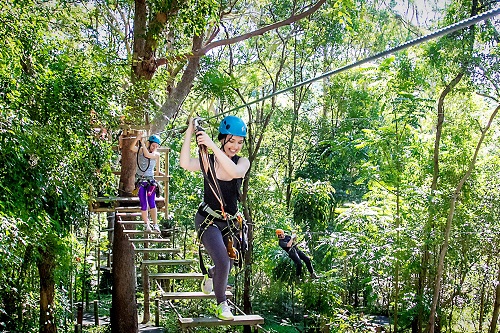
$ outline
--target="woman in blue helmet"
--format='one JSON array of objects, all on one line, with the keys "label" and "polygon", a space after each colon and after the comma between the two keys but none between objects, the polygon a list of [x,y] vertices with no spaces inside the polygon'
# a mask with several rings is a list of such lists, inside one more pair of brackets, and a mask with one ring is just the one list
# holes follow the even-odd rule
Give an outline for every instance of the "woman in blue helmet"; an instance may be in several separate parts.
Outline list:
[{"label": "woman in blue helmet", "polygon": [[[153,176],[160,174],[158,170],[160,155],[157,150],[159,147],[161,142],[159,137],[155,135],[151,135],[148,139],[147,143],[144,142],[144,137],[137,137],[135,146],[133,144],[131,149],[137,154],[136,187],[138,187],[138,193],[141,209],[141,216],[144,222],[146,232],[160,232],[159,226],[157,223],[157,210],[155,201],[157,184]],[[149,223],[148,214],[148,206],[149,208],[149,214],[153,222],[152,230]]]},{"label": "woman in blue helmet", "polygon": [[[191,146],[192,134],[196,131],[196,140],[198,145],[205,145],[211,152],[208,157],[213,163],[216,179],[225,204],[224,210],[229,216],[234,217],[238,211],[237,202],[242,179],[249,169],[250,163],[248,159],[237,155],[241,150],[247,134],[247,128],[242,119],[234,116],[227,116],[220,122],[218,139],[220,146],[211,139],[204,130],[197,130],[191,121],[186,132],[180,155],[180,166],[189,171],[200,171],[202,167],[207,168],[207,166],[201,166],[199,158],[191,157]],[[227,226],[227,221],[221,217],[221,200],[205,178],[204,187],[204,202],[200,205],[195,217],[195,225],[203,245],[213,261],[214,266],[209,269],[202,282],[202,292],[209,294],[213,288],[217,301],[216,317],[223,320],[233,320],[234,317],[226,300],[226,292],[228,277],[232,263],[227,247],[228,239],[221,231]]]}]

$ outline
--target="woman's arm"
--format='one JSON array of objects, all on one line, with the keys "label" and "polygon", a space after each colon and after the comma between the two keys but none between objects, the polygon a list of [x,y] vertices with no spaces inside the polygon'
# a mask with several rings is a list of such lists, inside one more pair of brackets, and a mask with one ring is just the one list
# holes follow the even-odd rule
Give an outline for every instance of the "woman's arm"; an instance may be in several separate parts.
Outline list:
[{"label": "woman's arm", "polygon": [[159,157],[159,152],[155,151],[154,152],[150,152],[146,147],[146,145],[144,139],[144,137],[141,141],[141,146],[142,152],[144,156],[145,157],[149,159],[154,159],[158,157]]},{"label": "woman's arm", "polygon": [[190,171],[197,171],[201,170],[200,166],[199,159],[191,157],[190,147],[191,143],[192,134],[194,131],[194,125],[191,119],[189,119],[189,123],[185,133],[184,141],[181,149],[180,156],[180,166],[184,169]]},{"label": "woman's arm", "polygon": [[155,156],[156,161],[155,174],[157,176],[164,175],[164,173],[159,170],[160,166],[160,155],[157,151],[156,153],[156,158]]},{"label": "woman's arm", "polygon": [[139,149],[139,147],[137,145],[138,141],[141,140],[141,135],[139,134],[138,133],[135,139],[131,144],[130,146],[130,150],[134,152],[135,153],[137,153]]}]

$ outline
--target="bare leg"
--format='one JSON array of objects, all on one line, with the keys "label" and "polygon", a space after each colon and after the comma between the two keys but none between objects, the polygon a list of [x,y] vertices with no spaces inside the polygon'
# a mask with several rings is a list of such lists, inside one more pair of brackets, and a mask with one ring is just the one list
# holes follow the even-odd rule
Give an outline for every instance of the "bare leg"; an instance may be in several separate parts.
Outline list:
[{"label": "bare leg", "polygon": [[151,208],[150,211],[150,215],[154,225],[158,224],[157,223],[157,208],[155,207],[156,208]]},{"label": "bare leg", "polygon": [[148,217],[148,211],[146,210],[142,211],[144,210],[141,210],[141,215],[143,222],[144,220],[145,225],[148,225],[149,224]]}]

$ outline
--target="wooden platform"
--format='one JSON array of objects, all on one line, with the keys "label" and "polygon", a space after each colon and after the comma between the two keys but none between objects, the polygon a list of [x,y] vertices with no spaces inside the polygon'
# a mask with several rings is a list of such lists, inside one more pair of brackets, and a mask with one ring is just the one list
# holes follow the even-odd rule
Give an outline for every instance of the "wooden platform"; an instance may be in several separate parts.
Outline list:
[{"label": "wooden platform", "polygon": [[[113,197],[109,196],[111,197],[97,197],[92,200],[95,202],[139,202],[139,200],[138,196],[126,197]],[[156,196],[155,201],[163,201],[166,199],[162,197],[157,197]]]},{"label": "wooden platform", "polygon": [[[206,294],[200,291],[198,292],[163,292],[160,297],[163,300],[170,300],[191,299],[211,299],[215,298],[215,294],[213,292],[209,294]],[[233,295],[230,291],[226,291],[226,297],[232,299]]]},{"label": "wooden platform", "polygon": [[[97,197],[92,199],[89,203],[89,210],[93,212],[108,212],[131,213],[140,213],[140,206],[135,206],[139,204],[139,199],[136,195],[135,197]],[[166,203],[164,197],[156,197],[155,200],[157,207],[158,211],[164,211]]]},{"label": "wooden platform", "polygon": [[230,326],[242,325],[253,326],[263,324],[264,320],[261,316],[257,315],[238,315],[234,316],[234,320],[221,320],[215,317],[186,318],[179,318],[179,324],[181,328],[185,328],[202,326],[207,327],[221,326],[225,326],[232,325]]}]

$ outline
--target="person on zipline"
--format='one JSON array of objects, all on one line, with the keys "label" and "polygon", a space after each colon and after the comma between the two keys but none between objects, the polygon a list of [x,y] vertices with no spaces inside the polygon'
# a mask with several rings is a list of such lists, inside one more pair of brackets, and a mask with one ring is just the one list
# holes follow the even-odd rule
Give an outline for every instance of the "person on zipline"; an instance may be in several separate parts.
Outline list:
[{"label": "person on zipline", "polygon": [[[155,174],[158,175],[160,174],[156,166],[159,166],[160,155],[157,150],[159,147],[161,142],[159,137],[155,135],[151,135],[148,139],[147,143],[144,142],[144,138],[138,135],[135,143],[130,149],[137,154],[136,185],[141,208],[141,216],[144,223],[146,232],[161,232],[157,220],[157,210],[155,201],[158,185],[154,178]],[[153,222],[152,230],[148,218],[148,205],[149,207],[149,214]]]},{"label": "person on zipline", "polygon": [[[200,263],[204,277],[201,286],[203,292],[207,294],[214,291],[217,300],[216,317],[222,320],[233,320],[234,318],[226,299],[226,292],[228,276],[233,263],[232,237],[228,229],[228,223],[235,220],[238,212],[237,203],[242,180],[249,169],[250,163],[248,159],[237,155],[241,150],[247,134],[247,127],[243,120],[235,116],[227,116],[220,122],[218,140],[221,144],[220,149],[202,128],[190,123],[186,132],[180,155],[180,166],[184,169],[190,171],[202,171],[204,175],[204,201],[200,205],[194,219],[198,237],[215,265],[207,270]],[[190,145],[193,132],[196,132],[196,140],[200,150],[205,149],[206,156],[200,153],[200,158],[191,158]],[[213,152],[208,154],[207,148]]]},{"label": "person on zipline", "polygon": [[312,265],[310,258],[300,250],[294,242],[296,239],[296,234],[292,232],[292,235],[285,235],[284,230],[280,229],[276,229],[276,235],[279,240],[279,245],[282,249],[286,251],[288,255],[292,260],[295,264],[296,268],[296,277],[300,278],[302,274],[302,261],[304,261],[312,279],[317,279],[318,277],[314,271]]}]

